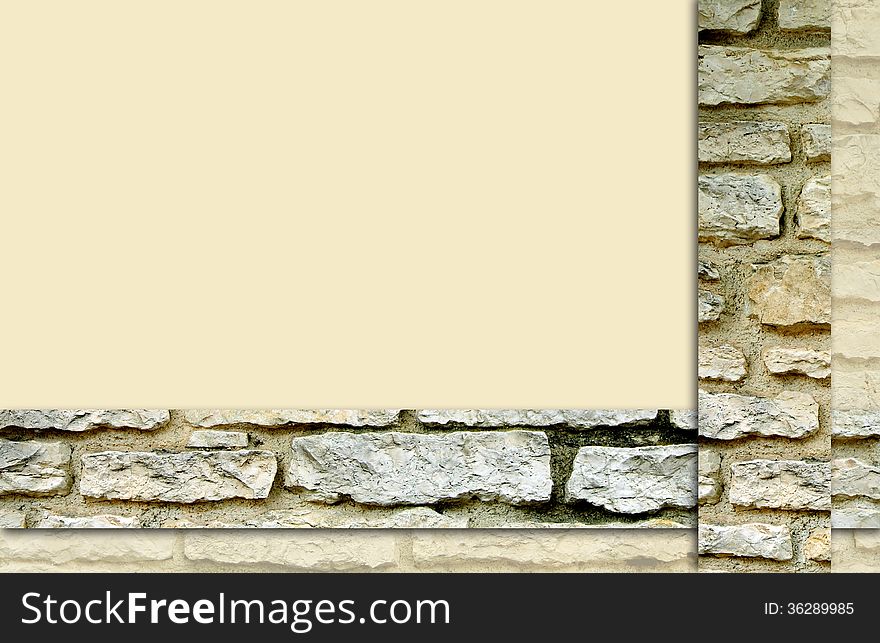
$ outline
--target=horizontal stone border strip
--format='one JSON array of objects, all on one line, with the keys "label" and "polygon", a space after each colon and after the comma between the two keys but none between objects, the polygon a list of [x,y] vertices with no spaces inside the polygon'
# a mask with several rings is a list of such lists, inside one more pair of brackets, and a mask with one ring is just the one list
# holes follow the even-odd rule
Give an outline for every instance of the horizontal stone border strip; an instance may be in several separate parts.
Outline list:
[{"label": "horizontal stone border strip", "polygon": [[[119,410],[2,410],[4,438],[0,438],[0,520],[7,526],[37,528],[428,528],[687,527],[695,524],[696,484],[696,413],[692,410],[627,409],[613,410],[544,409],[316,410]],[[592,464],[598,456],[615,465],[598,477]]]}]

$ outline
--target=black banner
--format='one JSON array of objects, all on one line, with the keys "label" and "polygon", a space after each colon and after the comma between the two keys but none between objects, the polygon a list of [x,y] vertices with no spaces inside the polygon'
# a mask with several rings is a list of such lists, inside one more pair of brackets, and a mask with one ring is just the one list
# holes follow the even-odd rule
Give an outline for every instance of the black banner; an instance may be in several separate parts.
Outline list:
[{"label": "black banner", "polygon": [[3,574],[0,583],[0,628],[6,640],[47,640],[53,636],[81,636],[89,642],[163,639],[174,642],[203,634],[221,642],[254,635],[261,641],[337,641],[349,636],[381,637],[381,641],[468,641],[473,639],[563,641],[642,636],[708,640],[742,635],[748,640],[766,640],[770,635],[791,636],[842,636],[851,627],[865,632],[877,622],[871,575],[823,574],[290,574]]}]

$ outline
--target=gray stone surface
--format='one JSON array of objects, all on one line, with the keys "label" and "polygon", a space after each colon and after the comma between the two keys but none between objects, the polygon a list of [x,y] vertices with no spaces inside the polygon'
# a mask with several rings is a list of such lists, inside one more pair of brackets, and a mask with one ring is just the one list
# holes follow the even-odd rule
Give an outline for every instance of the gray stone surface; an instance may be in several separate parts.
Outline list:
[{"label": "gray stone surface", "polygon": [[699,432],[702,437],[723,440],[732,440],[748,436],[801,438],[816,432],[819,427],[819,407],[814,398],[806,393],[791,391],[782,392],[775,398],[769,398],[735,394],[700,391],[698,395],[699,415]]},{"label": "gray stone surface", "polygon": [[708,450],[706,447],[700,447],[699,452],[698,477],[698,498],[699,504],[714,504],[720,499],[722,491],[721,468],[721,460],[720,456],[717,452]]},{"label": "gray stone surface", "polygon": [[631,514],[655,511],[667,507],[689,508],[696,504],[697,445],[671,445],[624,448],[593,446],[586,446],[579,449],[574,461],[572,474],[566,485],[566,501],[582,500],[615,512]]},{"label": "gray stone surface", "polygon": [[720,273],[717,265],[711,262],[703,260],[698,260],[698,278],[706,281],[715,282],[720,280]]},{"label": "gray stone surface", "polygon": [[191,434],[186,447],[195,448],[246,448],[248,445],[248,434],[244,432],[230,431],[202,430],[194,430]]},{"label": "gray stone surface", "polygon": [[831,221],[831,175],[810,178],[805,184],[799,196],[796,213],[798,238],[813,238],[830,243],[832,238]]},{"label": "gray stone surface", "polygon": [[778,24],[780,29],[790,31],[818,31],[829,32],[831,28],[831,12],[832,0],[780,0],[778,8]]},{"label": "gray stone surface", "polygon": [[731,121],[727,122],[700,122],[698,128],[698,160],[703,163],[731,163],[765,165],[788,163],[792,160],[790,135],[786,125],[782,122]]},{"label": "gray stone surface", "polygon": [[826,48],[772,50],[758,50],[749,48],[705,45],[699,47],[698,58],[698,101],[701,106],[728,105],[787,104],[817,101],[829,95],[831,84],[831,69],[830,50]]},{"label": "gray stone surface", "polygon": [[449,424],[484,428],[509,426],[524,427],[547,427],[555,425],[563,425],[573,428],[593,428],[601,426],[616,426],[648,423],[656,418],[658,413],[657,409],[609,410],[553,409],[524,409],[512,410],[490,409],[426,409],[418,411],[418,419],[425,424],[442,426]]},{"label": "gray stone surface", "polygon": [[832,529],[880,529],[880,505],[868,500],[859,500],[847,502],[839,502],[835,499],[831,517]]},{"label": "gray stone surface", "polygon": [[832,492],[835,497],[866,498],[873,500],[880,500],[880,468],[871,465],[856,458],[836,458],[832,463],[832,471],[831,484]]},{"label": "gray stone surface", "polygon": [[355,511],[341,511],[334,507],[323,507],[314,509],[297,509],[269,511],[241,521],[212,521],[201,523],[190,521],[168,521],[161,526],[168,528],[178,528],[195,529],[199,528],[224,529],[256,528],[261,529],[306,529],[310,528],[325,529],[460,529],[469,527],[469,518],[459,516],[451,517],[440,513],[430,507],[418,507],[398,509],[372,508]]},{"label": "gray stone surface", "polygon": [[703,555],[730,556],[757,558],[785,561],[793,559],[793,550],[790,530],[787,526],[758,523],[750,523],[732,526],[700,524],[698,532],[698,552]]},{"label": "gray stone surface", "polygon": [[693,431],[697,431],[697,414],[696,410],[691,409],[687,410],[670,410],[670,420],[672,424],[676,429]]},{"label": "gray stone surface", "polygon": [[158,429],[170,420],[169,410],[150,410],[142,409],[106,410],[84,409],[67,410],[63,409],[53,409],[51,410],[0,410],[0,429],[15,428],[42,430],[54,430],[78,432],[101,428],[132,429],[148,431]]},{"label": "gray stone surface", "polygon": [[746,360],[741,350],[731,345],[723,345],[719,346],[700,346],[698,353],[698,375],[700,379],[708,379],[732,382],[741,381],[746,375]]},{"label": "gray stone surface", "polygon": [[797,460],[752,460],[732,464],[730,468],[730,483],[728,492],[730,503],[738,507],[771,509],[802,510],[831,510],[831,464],[826,462],[809,462]]},{"label": "gray stone surface", "polygon": [[17,494],[31,496],[39,496],[65,494],[69,491],[71,484],[70,466],[71,450],[69,444],[58,442],[16,441],[0,439],[0,495],[9,494]]},{"label": "gray stone surface", "polygon": [[808,162],[828,161],[831,157],[832,137],[831,125],[825,124],[804,124],[801,129],[801,143],[805,157]]},{"label": "gray stone surface", "polygon": [[235,424],[249,424],[266,427],[283,426],[289,424],[325,424],[355,426],[391,426],[399,421],[400,409],[351,410],[345,409],[271,409],[251,410],[223,409],[206,410],[194,409],[185,412],[185,419],[191,425],[201,427],[211,427]]},{"label": "gray stone surface", "polygon": [[32,527],[41,529],[54,528],[77,528],[94,529],[117,528],[141,528],[141,523],[137,517],[129,517],[107,514],[84,517],[80,517],[48,514]]},{"label": "gray stone surface", "polygon": [[805,349],[798,349],[779,347],[771,347],[763,351],[762,356],[765,365],[769,372],[775,374],[800,374],[816,379],[824,379],[830,377],[831,371],[831,355],[829,351],[821,351]]},{"label": "gray stone surface", "polygon": [[0,513],[0,529],[13,529],[24,528],[26,525],[26,515],[22,512],[14,511],[12,512],[4,512]]},{"label": "gray stone surface", "polygon": [[761,15],[761,0],[701,0],[698,4],[698,30],[716,30],[736,34],[746,34],[756,29]]},{"label": "gray stone surface", "polygon": [[711,241],[720,245],[745,244],[761,239],[770,239],[780,235],[780,218],[784,209],[780,184],[768,174],[751,174],[727,173],[715,175],[699,175],[698,180],[698,235],[700,241]]},{"label": "gray stone surface", "polygon": [[512,504],[528,504],[546,502],[551,496],[550,449],[546,435],[541,432],[515,430],[483,432],[459,432],[434,435],[395,432],[359,433],[337,432],[294,438],[284,486],[308,492],[311,500],[333,503],[346,497],[360,503],[380,506],[422,504],[475,497],[484,500],[497,500]]},{"label": "gray stone surface", "polygon": [[880,437],[880,411],[846,410],[833,409],[832,414],[832,438],[865,438]]},{"label": "gray stone surface", "polygon": [[270,451],[242,450],[213,452],[195,451],[182,453],[105,451],[83,455],[80,493],[87,497],[109,499],[186,503],[221,500],[233,498],[260,499],[267,498],[276,474],[277,462],[275,454]]},{"label": "gray stone surface", "polygon": [[699,323],[709,322],[718,320],[724,310],[725,304],[724,298],[708,290],[699,289],[698,294],[698,319]]}]

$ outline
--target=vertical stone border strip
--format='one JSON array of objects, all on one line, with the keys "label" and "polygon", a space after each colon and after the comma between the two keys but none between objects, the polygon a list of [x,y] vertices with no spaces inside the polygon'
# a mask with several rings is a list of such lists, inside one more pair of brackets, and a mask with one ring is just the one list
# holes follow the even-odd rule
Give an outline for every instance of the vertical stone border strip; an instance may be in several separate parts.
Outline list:
[{"label": "vertical stone border strip", "polygon": [[[748,572],[830,572],[827,548],[832,489],[831,472],[832,271],[831,244],[839,226],[831,224],[838,178],[832,168],[832,0],[785,0],[748,3],[741,0],[699,0],[698,97],[698,315],[699,329],[698,460],[699,566],[701,570]],[[865,227],[864,213],[852,216],[844,234],[853,237]],[[864,119],[870,111],[850,99],[852,118]],[[854,149],[850,166],[861,162]],[[865,430],[855,422],[845,430]],[[853,377],[849,388],[854,391],[860,383]],[[864,494],[852,502],[871,502]]]}]

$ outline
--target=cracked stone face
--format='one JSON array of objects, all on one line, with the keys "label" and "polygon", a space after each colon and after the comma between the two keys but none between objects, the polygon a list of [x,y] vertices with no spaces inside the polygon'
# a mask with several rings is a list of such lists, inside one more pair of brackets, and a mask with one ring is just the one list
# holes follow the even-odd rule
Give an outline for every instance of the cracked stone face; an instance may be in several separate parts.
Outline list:
[{"label": "cracked stone face", "polygon": [[400,409],[360,410],[335,409],[313,410],[285,409],[259,410],[229,410],[189,410],[185,412],[186,421],[194,426],[206,428],[234,424],[250,424],[267,427],[295,424],[328,424],[354,426],[387,426],[395,424],[399,421]]},{"label": "cracked stone face", "polygon": [[619,513],[641,513],[655,511],[665,507],[692,507],[697,503],[694,482],[697,476],[697,445],[672,445],[626,448],[591,446],[580,447],[574,462],[572,474],[566,486],[566,497],[568,501],[582,500]]},{"label": "cracked stone face", "polygon": [[817,101],[828,96],[831,88],[831,67],[830,48],[815,48],[795,50],[759,50],[743,47],[727,47],[702,44],[699,48],[698,61],[698,86],[699,104],[704,106],[733,105],[786,104]]},{"label": "cracked stone face", "polygon": [[760,165],[770,165],[790,162],[792,157],[790,135],[786,125],[781,122],[730,121],[726,122],[707,122],[698,124],[698,160],[703,163],[736,163]]},{"label": "cracked stone face", "polygon": [[751,436],[800,438],[815,432],[819,427],[819,408],[814,398],[806,393],[792,391],[780,393],[776,398],[765,398],[727,393],[714,393],[699,391],[698,395],[700,436],[720,440],[730,440]]},{"label": "cracked stone face", "polygon": [[755,264],[747,285],[749,314],[768,326],[823,325],[831,323],[831,264],[829,255],[811,256],[787,256],[769,263]]},{"label": "cracked stone face", "polygon": [[793,552],[790,528],[786,526],[761,523],[749,523],[729,526],[723,525],[700,524],[698,532],[698,546],[700,555],[731,556],[753,558],[763,558],[783,561],[792,559]]},{"label": "cracked stone face", "polygon": [[495,432],[464,432],[434,435],[395,432],[357,433],[338,432],[294,438],[285,486],[306,491],[313,500],[332,503],[347,497],[358,503],[377,505],[395,505],[427,504],[464,498],[498,500],[512,504],[531,504],[549,501],[551,495],[550,450],[546,434],[540,432],[515,430]]},{"label": "cracked stone face", "polygon": [[592,428],[600,426],[616,426],[646,423],[656,418],[658,413],[657,409],[610,410],[573,409],[501,410],[492,409],[476,410],[454,409],[427,409],[418,411],[418,417],[421,422],[431,425],[459,424],[476,427],[524,426],[539,427],[563,425],[573,428]]},{"label": "cracked stone face", "polygon": [[156,410],[134,409],[130,410],[54,409],[52,410],[0,410],[0,429],[16,428],[40,430],[54,430],[78,432],[102,428],[131,429],[151,431],[161,427],[170,420],[169,410]]},{"label": "cracked stone face", "polygon": [[731,504],[741,507],[754,508],[774,508],[792,510],[814,510],[831,511],[831,465],[826,462],[809,462],[797,460],[752,460],[732,464],[730,468],[730,481],[729,496]]},{"label": "cracked stone face", "polygon": [[71,449],[69,445],[60,442],[14,441],[0,439],[0,495],[9,494],[17,494],[29,496],[42,496],[68,493],[71,485],[70,465],[71,457]]},{"label": "cracked stone face", "polygon": [[711,241],[721,245],[746,244],[757,240],[777,237],[780,233],[780,218],[784,209],[780,184],[768,174],[749,174],[730,173],[718,175],[702,175],[698,177],[698,236],[701,241]]},{"label": "cracked stone face", "polygon": [[119,452],[109,451],[85,454],[82,458],[82,476],[80,482],[80,494],[93,498],[157,502],[188,503],[236,498],[259,499],[268,497],[277,469],[277,459],[272,451],[242,450],[217,452],[199,451],[179,453],[143,452]]}]

